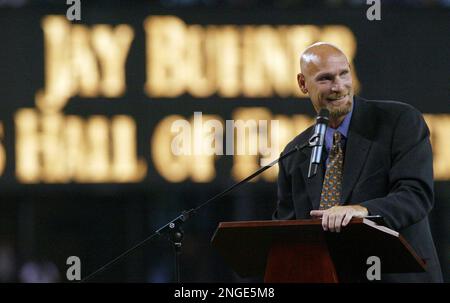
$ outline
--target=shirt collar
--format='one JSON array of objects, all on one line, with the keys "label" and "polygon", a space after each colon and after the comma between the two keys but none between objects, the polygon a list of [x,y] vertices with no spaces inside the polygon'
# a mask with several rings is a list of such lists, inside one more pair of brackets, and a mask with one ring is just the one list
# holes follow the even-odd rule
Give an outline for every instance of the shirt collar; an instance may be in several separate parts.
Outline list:
[{"label": "shirt collar", "polygon": [[353,100],[351,111],[346,115],[343,121],[338,127],[339,128],[335,129],[329,126],[326,131],[325,140],[326,148],[328,152],[331,148],[333,141],[333,136],[334,132],[339,131],[342,135],[345,140],[348,136],[348,132],[354,106],[355,101]]}]

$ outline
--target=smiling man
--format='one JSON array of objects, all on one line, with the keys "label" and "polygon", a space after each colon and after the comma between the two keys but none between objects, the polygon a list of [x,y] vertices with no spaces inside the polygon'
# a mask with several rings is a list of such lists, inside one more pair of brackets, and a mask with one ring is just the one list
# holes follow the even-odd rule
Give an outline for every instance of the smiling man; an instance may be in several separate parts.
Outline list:
[{"label": "smiling man", "polygon": [[[420,256],[427,261],[427,269],[426,273],[390,274],[382,275],[382,280],[388,282],[442,282],[442,276],[428,221],[428,215],[434,205],[432,154],[429,138],[429,131],[420,112],[408,104],[392,101],[371,101],[354,96],[349,62],[341,50],[329,43],[316,43],[307,48],[301,56],[300,62],[301,72],[297,77],[299,86],[303,93],[308,94],[317,113],[324,108],[328,109],[330,122],[325,135],[325,150],[319,171],[311,180],[307,177],[311,150],[304,150],[279,162],[278,192],[278,204],[273,216],[275,220],[322,218],[323,230],[331,232],[340,232],[353,217],[364,217],[368,215],[382,215],[388,227],[400,232]],[[314,129],[314,125],[296,137],[286,146],[285,151],[291,150],[296,145],[302,145],[312,136]]]},{"label": "smiling man", "polygon": [[345,55],[338,49],[330,44],[322,43],[317,43],[306,49],[302,55],[300,63],[301,71],[297,78],[300,88],[302,92],[309,95],[316,111],[318,112],[323,108],[327,108],[330,113],[330,126],[334,128],[341,124],[345,116],[351,111],[353,103],[353,89],[349,63]]}]

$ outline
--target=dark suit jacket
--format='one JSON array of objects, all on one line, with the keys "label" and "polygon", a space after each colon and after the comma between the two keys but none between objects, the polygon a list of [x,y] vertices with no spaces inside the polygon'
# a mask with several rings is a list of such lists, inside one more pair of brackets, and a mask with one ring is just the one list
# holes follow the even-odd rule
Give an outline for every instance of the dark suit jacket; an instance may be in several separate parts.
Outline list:
[{"label": "dark suit jacket", "polygon": [[[442,275],[428,220],[428,215],[434,204],[432,153],[428,129],[421,113],[411,106],[403,103],[391,101],[371,101],[356,97],[345,149],[342,200],[344,204],[359,204],[367,208],[370,215],[379,215],[383,216],[387,226],[399,232],[411,245],[421,258],[427,261],[427,273],[392,274],[382,275],[382,281],[391,282],[442,282]],[[283,160],[279,165],[278,190],[278,205],[272,219],[279,220],[311,218],[309,214],[312,209],[318,209],[324,173],[323,165],[319,170],[318,174],[311,179],[307,178],[311,149],[306,149]],[[284,152],[290,150],[296,145],[300,145],[307,141],[314,131],[312,126],[299,135],[286,146]]]}]

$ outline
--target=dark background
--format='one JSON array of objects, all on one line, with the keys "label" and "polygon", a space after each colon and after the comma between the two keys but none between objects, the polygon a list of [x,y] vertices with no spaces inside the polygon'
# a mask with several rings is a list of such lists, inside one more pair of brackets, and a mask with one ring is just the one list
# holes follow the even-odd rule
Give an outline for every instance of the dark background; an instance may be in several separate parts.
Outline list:
[{"label": "dark background", "polygon": [[[39,184],[29,185],[19,184],[14,175],[14,113],[20,108],[34,108],[34,93],[44,86],[44,64],[43,35],[40,23],[43,16],[51,14],[65,15],[65,1],[16,1],[6,1],[0,9],[0,119],[3,123],[7,164],[0,181],[0,282],[66,281],[67,256],[80,256],[84,277],[149,235],[183,210],[193,208],[233,183],[230,173],[231,157],[222,156],[216,163],[217,177],[209,184],[186,182],[174,184],[165,181],[153,168],[149,143],[156,123],[169,114],[180,114],[188,118],[195,111],[220,115],[224,119],[231,119],[231,113],[236,107],[265,106],[273,113],[289,115],[302,113],[312,115],[314,111],[308,100],[291,97],[251,98],[240,97],[229,99],[216,96],[198,99],[186,94],[177,98],[150,98],[144,94],[145,72],[145,36],[142,22],[150,15],[176,15],[188,24],[273,24],[345,25],[352,30],[358,43],[354,63],[362,88],[360,96],[370,99],[387,99],[407,102],[425,113],[450,113],[450,59],[450,9],[443,1],[396,3],[383,2],[381,21],[367,21],[366,16],[367,5],[352,1],[271,1],[128,1],[82,1],[82,24],[90,25],[104,23],[113,25],[124,23],[132,26],[135,34],[126,63],[127,90],[125,96],[110,102],[103,98],[85,99],[73,97],[64,109],[64,113],[82,116],[128,114],[135,118],[138,129],[138,154],[147,160],[148,172],[144,181],[134,184],[75,184],[59,185]],[[182,260],[182,280],[186,282],[222,282],[247,281],[236,276],[209,244],[219,221],[270,219],[276,203],[276,183],[261,181],[245,186],[199,212],[184,228],[186,232]],[[173,251],[165,239],[156,239],[93,279],[97,282],[173,282]],[[446,282],[450,280],[450,245],[449,241],[450,219],[450,181],[435,182],[436,204],[430,218],[434,237]]]}]

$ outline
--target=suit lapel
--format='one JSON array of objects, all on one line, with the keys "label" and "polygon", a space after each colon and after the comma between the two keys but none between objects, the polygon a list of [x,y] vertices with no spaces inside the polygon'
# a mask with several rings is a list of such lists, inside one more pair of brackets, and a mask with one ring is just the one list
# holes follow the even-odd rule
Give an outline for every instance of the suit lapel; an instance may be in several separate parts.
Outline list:
[{"label": "suit lapel", "polygon": [[348,202],[347,200],[354,186],[360,175],[361,171],[363,167],[369,151],[372,142],[359,134],[355,132],[350,129],[348,135],[348,140],[346,144],[344,166],[343,175],[342,196],[342,200],[346,205]]},{"label": "suit lapel", "polygon": [[367,139],[372,137],[371,130],[376,125],[371,116],[367,114],[369,111],[367,107],[369,106],[362,98],[356,97],[354,98],[355,104],[349,129],[348,135],[348,139],[346,143],[343,174],[342,199],[345,205],[349,203],[348,199],[360,175],[363,168],[372,143],[371,139]]},{"label": "suit lapel", "polygon": [[[311,149],[309,148],[302,151],[305,155],[305,161],[301,162],[300,167],[303,177],[305,181],[306,187],[307,192],[312,204],[312,209],[318,209],[320,202],[320,198],[324,176],[324,161],[325,157],[323,156],[316,175],[310,179],[308,177],[309,164],[309,160],[311,155]],[[324,152],[322,155],[326,154]]]}]

